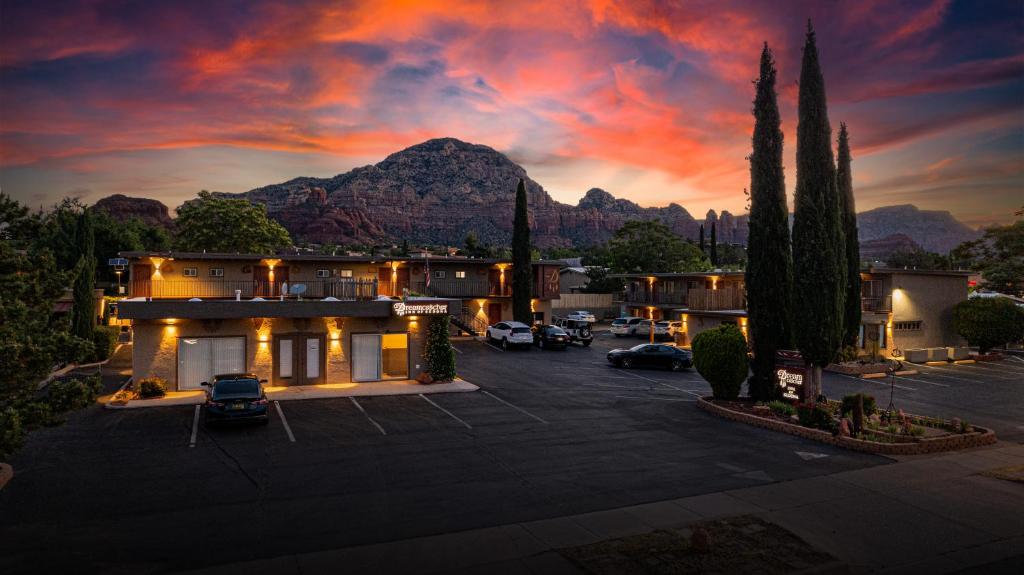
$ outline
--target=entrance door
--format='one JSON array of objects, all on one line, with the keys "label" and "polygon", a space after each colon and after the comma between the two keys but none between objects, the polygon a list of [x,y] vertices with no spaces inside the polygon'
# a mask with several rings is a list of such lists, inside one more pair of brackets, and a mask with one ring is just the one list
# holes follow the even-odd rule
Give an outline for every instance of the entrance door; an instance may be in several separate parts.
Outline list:
[{"label": "entrance door", "polygon": [[364,381],[376,381],[381,379],[381,336],[377,334],[352,334],[352,380],[357,382]]},{"label": "entrance door", "polygon": [[131,277],[132,281],[131,292],[132,297],[152,297],[152,266],[148,264],[132,264]]},{"label": "entrance door", "polygon": [[502,309],[502,303],[489,303],[487,307],[487,316],[489,325],[493,325],[501,321]]},{"label": "entrance door", "polygon": [[289,281],[289,268],[286,266],[281,266],[275,267],[273,282],[270,278],[270,268],[267,266],[253,266],[254,295],[260,297],[275,297],[281,294],[280,286],[284,283]]},{"label": "entrance door", "polygon": [[202,382],[211,382],[216,374],[246,373],[245,358],[245,337],[216,337],[200,338],[180,337],[178,341],[178,356],[177,385],[179,390],[199,389]]},{"label": "entrance door", "polygon": [[397,282],[396,295],[402,295],[402,290],[410,288],[410,270],[406,267],[397,269]]},{"label": "entrance door", "polygon": [[288,334],[275,337],[273,358],[275,385],[283,386],[306,385],[315,385],[324,383],[325,375],[324,336],[315,334]]}]

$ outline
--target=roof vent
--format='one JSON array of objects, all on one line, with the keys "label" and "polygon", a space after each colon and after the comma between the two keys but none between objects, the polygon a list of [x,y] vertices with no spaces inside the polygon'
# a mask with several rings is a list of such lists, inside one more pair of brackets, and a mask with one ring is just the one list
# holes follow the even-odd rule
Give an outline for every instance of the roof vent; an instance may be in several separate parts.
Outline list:
[{"label": "roof vent", "polygon": [[204,301],[200,298],[194,297],[195,298],[191,298],[187,301],[192,302],[199,302]]}]

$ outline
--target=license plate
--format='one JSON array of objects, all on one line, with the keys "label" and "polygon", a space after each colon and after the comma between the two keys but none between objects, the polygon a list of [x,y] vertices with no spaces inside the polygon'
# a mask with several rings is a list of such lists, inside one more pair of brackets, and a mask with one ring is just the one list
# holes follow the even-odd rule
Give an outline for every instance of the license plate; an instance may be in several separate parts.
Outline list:
[{"label": "license plate", "polygon": [[229,408],[232,410],[241,410],[245,408],[245,406],[246,405],[238,403],[240,404],[232,404]]}]

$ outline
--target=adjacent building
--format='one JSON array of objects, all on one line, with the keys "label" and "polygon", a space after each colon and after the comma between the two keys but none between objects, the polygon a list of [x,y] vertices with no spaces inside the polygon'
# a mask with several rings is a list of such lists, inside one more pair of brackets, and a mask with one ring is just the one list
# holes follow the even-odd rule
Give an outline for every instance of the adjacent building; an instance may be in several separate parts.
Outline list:
[{"label": "adjacent building", "polygon": [[[426,321],[431,315],[450,314],[457,329],[479,334],[488,324],[511,319],[511,261],[447,257],[395,257],[128,252],[120,254],[129,260],[128,298],[117,303],[119,319],[132,322],[134,378],[162,377],[178,390],[194,389],[217,373],[253,372],[274,386],[339,384],[415,378],[422,369],[421,354]],[[535,262],[532,305],[537,321],[551,321],[551,300],[559,295],[558,262]]]}]

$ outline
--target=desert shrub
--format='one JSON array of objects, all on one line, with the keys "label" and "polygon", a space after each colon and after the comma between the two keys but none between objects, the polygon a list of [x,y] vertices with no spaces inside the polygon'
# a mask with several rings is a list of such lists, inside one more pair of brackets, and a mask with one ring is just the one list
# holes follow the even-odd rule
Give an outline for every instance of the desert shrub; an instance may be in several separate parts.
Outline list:
[{"label": "desert shrub", "polygon": [[849,345],[842,348],[839,353],[838,360],[841,362],[849,362],[857,360],[859,356],[859,351],[857,347],[852,345]]},{"label": "desert shrub", "polygon": [[28,429],[59,424],[61,420],[58,416],[54,414],[50,404],[44,401],[34,400],[30,400],[17,405],[17,410],[23,427]]},{"label": "desert shrub", "polygon": [[104,361],[110,357],[116,348],[118,337],[118,328],[113,326],[98,326],[94,329],[93,336],[93,354],[92,359],[97,362]]},{"label": "desert shrub", "polygon": [[19,413],[12,407],[10,406],[0,410],[0,458],[5,458],[13,453],[22,445],[24,438],[24,431]]},{"label": "desert shrub", "polygon": [[1007,298],[973,298],[958,303],[953,309],[953,322],[955,330],[972,345],[977,345],[982,353],[994,347],[1008,343],[1020,341],[1024,336],[1024,310]]},{"label": "desert shrub", "polygon": [[768,403],[767,405],[774,414],[784,417],[788,417],[796,413],[796,409],[792,404],[779,400],[775,400]]},{"label": "desert shrub", "polygon": [[54,347],[57,351],[57,359],[64,363],[79,363],[87,361],[92,358],[95,352],[95,346],[92,341],[75,336],[67,332],[57,332],[54,336]]},{"label": "desert shrub", "polygon": [[805,427],[828,430],[832,430],[835,424],[830,410],[822,404],[796,404],[796,411],[800,424]]},{"label": "desert shrub", "polygon": [[695,367],[702,377],[711,385],[714,398],[732,400],[738,397],[744,380],[748,377],[748,360],[746,339],[735,325],[726,324],[719,327],[701,332],[693,339],[692,348]]},{"label": "desert shrub", "polygon": [[54,380],[48,387],[47,400],[53,413],[57,414],[85,407],[94,401],[96,397],[95,389],[89,382],[76,379]]},{"label": "desert shrub", "polygon": [[152,377],[139,380],[137,387],[140,398],[150,398],[161,397],[165,395],[167,385],[164,379],[157,377]]},{"label": "desert shrub", "polygon": [[865,394],[851,394],[843,397],[840,409],[840,416],[844,417],[853,412],[854,406],[856,404],[858,396],[863,396],[863,402],[864,416],[869,417],[877,412],[876,400],[873,396]]}]

